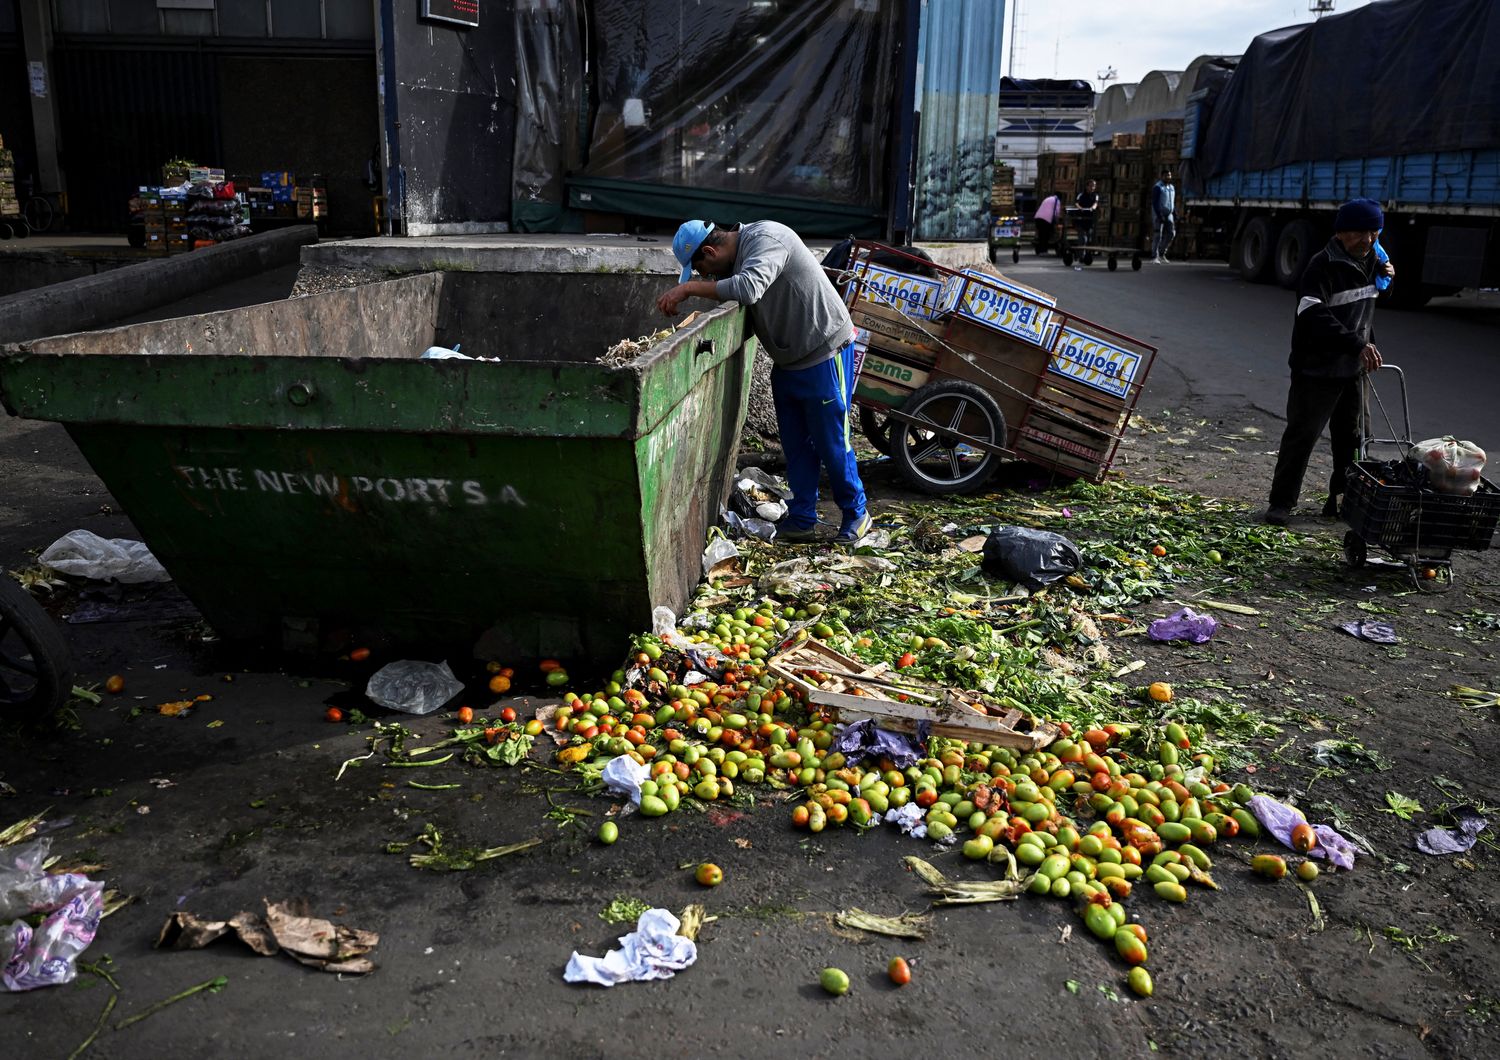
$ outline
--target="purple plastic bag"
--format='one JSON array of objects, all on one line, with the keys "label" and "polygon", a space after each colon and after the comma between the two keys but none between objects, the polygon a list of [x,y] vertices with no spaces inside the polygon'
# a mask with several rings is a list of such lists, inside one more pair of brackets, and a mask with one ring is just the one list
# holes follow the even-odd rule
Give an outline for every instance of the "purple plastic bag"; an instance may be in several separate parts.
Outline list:
[{"label": "purple plastic bag", "polygon": [[1149,625],[1148,634],[1151,639],[1160,641],[1186,640],[1196,643],[1204,643],[1211,639],[1217,631],[1218,621],[1211,616],[1199,614],[1187,606],[1172,615],[1154,621]]},{"label": "purple plastic bag", "polygon": [[[1246,805],[1266,830],[1287,847],[1294,849],[1291,840],[1292,830],[1299,824],[1308,823],[1302,811],[1264,795],[1253,795]],[[1353,868],[1357,848],[1333,829],[1325,825],[1311,825],[1318,841],[1315,847],[1307,852],[1308,856],[1326,858],[1337,867],[1348,870]]]},{"label": "purple plastic bag", "polygon": [[1398,644],[1398,638],[1393,627],[1388,623],[1362,620],[1357,620],[1352,622],[1340,624],[1339,629],[1359,639],[1381,644]]},{"label": "purple plastic bag", "polygon": [[852,765],[870,757],[887,757],[897,768],[904,769],[925,756],[928,739],[928,722],[918,722],[918,731],[915,736],[887,731],[877,727],[873,719],[867,719],[847,726],[834,738],[830,750],[844,755],[846,764]]},{"label": "purple plastic bag", "polygon": [[1453,812],[1457,823],[1457,829],[1432,828],[1418,834],[1416,838],[1416,845],[1419,850],[1430,855],[1442,855],[1465,852],[1476,844],[1478,836],[1487,826],[1488,822],[1472,806],[1463,806]]}]

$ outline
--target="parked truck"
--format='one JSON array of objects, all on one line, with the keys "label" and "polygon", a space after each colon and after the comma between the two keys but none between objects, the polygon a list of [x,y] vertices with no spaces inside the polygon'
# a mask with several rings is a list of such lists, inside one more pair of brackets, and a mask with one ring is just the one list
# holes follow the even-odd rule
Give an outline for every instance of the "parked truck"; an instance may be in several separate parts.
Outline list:
[{"label": "parked truck", "polygon": [[1381,202],[1387,219],[1381,240],[1398,268],[1389,296],[1397,305],[1420,306],[1435,296],[1500,285],[1500,74],[1500,6],[1492,0],[1382,0],[1348,13],[1256,36],[1229,79],[1194,93],[1188,101],[1183,146],[1184,205],[1190,221],[1221,232],[1230,245],[1230,263],[1245,279],[1295,288],[1310,257],[1327,242],[1339,203],[1364,196]]}]

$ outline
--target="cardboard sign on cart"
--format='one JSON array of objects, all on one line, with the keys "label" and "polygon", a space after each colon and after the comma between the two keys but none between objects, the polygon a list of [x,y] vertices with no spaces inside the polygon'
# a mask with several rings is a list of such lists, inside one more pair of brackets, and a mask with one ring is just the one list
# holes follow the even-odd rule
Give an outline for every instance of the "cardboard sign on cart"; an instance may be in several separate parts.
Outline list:
[{"label": "cardboard sign on cart", "polygon": [[920,722],[929,722],[931,735],[1035,751],[1050,744],[1061,732],[1054,723],[1037,721],[1023,712],[989,703],[978,693],[955,690],[890,673],[887,664],[870,666],[837,652],[816,640],[808,640],[779,652],[766,661],[768,671],[800,688],[808,702],[834,708],[843,724],[872,718],[880,727],[893,731],[915,732]]},{"label": "cardboard sign on cart", "polygon": [[937,307],[943,312],[950,312],[975,322],[1041,346],[1047,336],[1056,299],[1049,295],[994,274],[968,269],[946,277]]}]

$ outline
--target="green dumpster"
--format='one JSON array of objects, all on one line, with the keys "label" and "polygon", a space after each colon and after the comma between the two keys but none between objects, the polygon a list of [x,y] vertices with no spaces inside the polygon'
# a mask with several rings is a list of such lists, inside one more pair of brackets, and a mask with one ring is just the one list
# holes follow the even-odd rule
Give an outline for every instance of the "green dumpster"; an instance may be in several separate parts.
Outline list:
[{"label": "green dumpster", "polygon": [[[715,307],[624,365],[601,363],[601,355],[620,339],[650,334],[665,324],[653,302],[668,281],[648,275],[440,272],[218,313],[32,341],[0,350],[0,400],[13,415],[61,423],[173,578],[223,637],[329,651],[356,642],[473,647],[478,657],[516,660],[554,655],[599,663],[618,660],[626,633],[648,627],[653,605],[680,609],[700,575],[704,539],[727,494],[749,391],[754,349],[737,306]],[[427,347],[456,345],[475,360],[419,358]]]}]

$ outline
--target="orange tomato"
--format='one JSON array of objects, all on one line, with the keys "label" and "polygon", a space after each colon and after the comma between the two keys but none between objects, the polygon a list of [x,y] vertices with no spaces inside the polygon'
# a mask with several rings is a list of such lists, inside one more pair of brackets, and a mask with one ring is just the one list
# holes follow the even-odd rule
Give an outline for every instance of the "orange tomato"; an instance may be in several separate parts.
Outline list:
[{"label": "orange tomato", "polygon": [[351,650],[349,654],[350,661],[361,662],[370,658],[371,654],[371,650],[365,646]]},{"label": "orange tomato", "polygon": [[1293,828],[1291,833],[1292,847],[1300,853],[1306,853],[1314,848],[1317,844],[1317,837],[1309,823],[1303,822]]},{"label": "orange tomato", "polygon": [[724,879],[723,869],[712,863],[702,863],[696,868],[695,878],[700,885],[711,887],[719,885]]},{"label": "orange tomato", "polygon": [[492,677],[488,683],[488,687],[491,692],[498,694],[502,694],[510,690],[512,683],[510,678],[501,673]]},{"label": "orange tomato", "polygon": [[457,720],[462,724],[468,724],[472,722],[474,718],[474,712],[470,706],[461,706],[457,712]]},{"label": "orange tomato", "polygon": [[900,957],[895,957],[888,963],[888,975],[892,983],[898,986],[903,986],[909,983],[911,979],[911,970],[907,961]]},{"label": "orange tomato", "polygon": [[344,717],[343,712],[339,707],[331,706],[327,708],[324,714],[325,721],[333,723],[343,722]]},{"label": "orange tomato", "polygon": [[539,669],[544,673],[549,673],[562,668],[562,664],[556,659],[549,658],[542,660],[539,664]]},{"label": "orange tomato", "polygon": [[1167,550],[1164,546],[1157,544],[1151,550],[1153,556],[1158,557],[1163,557],[1167,554]]},{"label": "orange tomato", "polygon": [[123,691],[125,686],[124,678],[120,675],[112,675],[106,681],[104,687],[106,692],[113,694],[117,694]]}]

